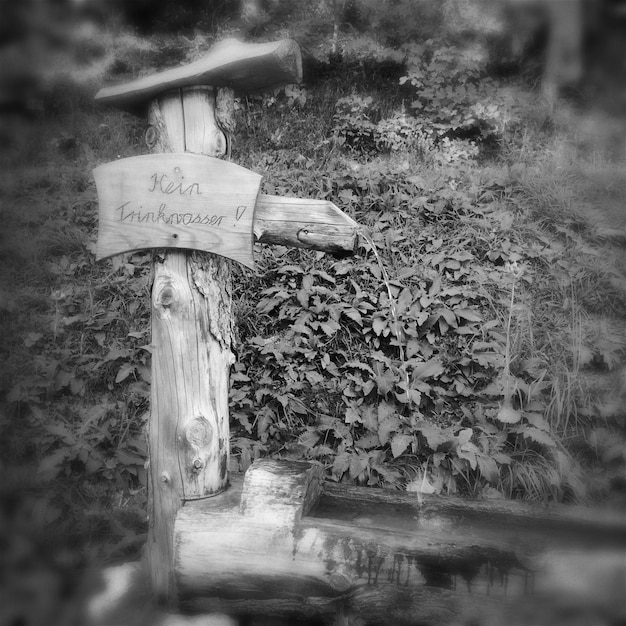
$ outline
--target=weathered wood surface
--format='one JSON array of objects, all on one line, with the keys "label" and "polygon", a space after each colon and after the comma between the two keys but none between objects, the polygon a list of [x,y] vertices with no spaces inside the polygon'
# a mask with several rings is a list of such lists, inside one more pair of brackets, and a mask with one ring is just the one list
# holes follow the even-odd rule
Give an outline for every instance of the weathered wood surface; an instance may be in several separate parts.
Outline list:
[{"label": "weathered wood surface", "polygon": [[323,488],[323,497],[318,500],[314,517],[327,517],[348,522],[355,520],[374,527],[380,524],[406,530],[407,519],[416,520],[419,529],[450,534],[456,533],[471,534],[484,538],[496,536],[502,541],[516,542],[523,540],[534,545],[590,546],[626,546],[626,517],[621,513],[574,506],[534,505],[519,501],[499,500],[472,500],[449,496],[420,495],[419,499],[412,493],[378,489],[369,489],[326,482]]},{"label": "weathered wood surface", "polygon": [[168,90],[191,86],[207,85],[217,87],[226,87],[247,93],[264,89],[276,88],[292,83],[299,83],[302,79],[302,65],[300,49],[296,42],[288,39],[275,42],[259,43],[245,43],[232,38],[226,39],[212,47],[204,57],[184,66],[173,68],[120,85],[103,88],[96,94],[96,100],[137,114],[152,99]]},{"label": "weathered wood surface", "polygon": [[274,196],[261,194],[257,202],[254,220],[254,234],[257,241],[263,243],[319,250],[339,256],[351,255],[357,247],[359,225],[331,202],[325,201]]},{"label": "weathered wood surface", "polygon": [[[96,257],[100,259],[126,252],[149,248],[191,249],[209,251],[253,268],[253,224],[254,212],[261,181],[261,176],[235,164],[209,157],[188,153],[167,154],[163,153],[127,158],[102,165],[94,169],[99,202],[99,224]],[[193,121],[195,116],[187,114],[186,119]]]},{"label": "weathered wood surface", "polygon": [[[261,176],[240,166],[218,159],[187,152],[154,154],[128,158],[98,166],[93,171],[99,198],[99,224],[96,256],[98,260],[122,253],[149,248],[191,249],[209,251],[253,268],[253,232],[257,242],[318,250],[341,256],[353,253],[357,243],[358,224],[331,202],[311,199],[288,198],[259,194]],[[185,118],[186,124],[198,126],[197,117],[188,114]],[[197,95],[187,90],[183,105],[189,108],[188,98]],[[168,112],[175,125],[181,123],[176,113]],[[209,137],[220,141],[221,131]],[[193,136],[204,136],[199,129]]]},{"label": "weathered wood surface", "polygon": [[246,474],[240,501],[239,513],[256,521],[266,521],[272,524],[279,522],[291,527],[295,521],[299,521],[317,502],[321,489],[322,473],[320,468],[306,463],[293,462],[287,466],[279,462],[269,460],[251,466]]},{"label": "weathered wood surface", "polygon": [[[323,616],[329,620],[339,611],[348,616],[345,623],[379,624],[442,624],[477,623],[484,625],[551,623],[563,608],[624,620],[623,585],[626,574],[626,535],[623,518],[559,507],[546,509],[514,503],[471,502],[452,498],[425,497],[419,502],[414,494],[324,484],[315,504],[311,507],[319,482],[308,479],[306,465],[263,461],[253,464],[251,476],[263,475],[263,481],[231,476],[231,489],[210,501],[186,504],[178,513],[175,528],[175,566],[180,605],[184,610],[277,615]],[[255,507],[239,505],[254,493]],[[286,483],[300,485],[299,489],[283,489]]]},{"label": "weathered wood surface", "polygon": [[[148,552],[154,593],[160,603],[175,604],[173,580],[173,533],[174,517],[182,502],[214,495],[226,488],[228,479],[229,439],[228,391],[230,367],[234,360],[231,350],[231,272],[229,260],[216,255],[164,250],[155,255],[153,264],[152,313],[152,365],[151,410],[149,426],[149,449],[150,467]],[[193,136],[203,140],[193,144],[194,150],[212,157],[223,156],[226,143],[214,120],[215,94],[209,87],[168,93],[152,101],[148,119],[155,130],[151,148],[156,152],[180,151],[189,145],[184,141],[187,125],[194,129]],[[197,130],[203,124],[208,126],[203,133]]]}]

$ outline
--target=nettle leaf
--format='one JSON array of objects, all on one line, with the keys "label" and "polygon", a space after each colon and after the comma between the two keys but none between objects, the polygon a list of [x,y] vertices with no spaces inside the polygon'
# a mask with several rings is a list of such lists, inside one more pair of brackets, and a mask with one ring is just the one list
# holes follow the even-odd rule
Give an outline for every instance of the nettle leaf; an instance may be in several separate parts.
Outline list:
[{"label": "nettle leaf", "polygon": [[378,419],[376,405],[368,404],[360,407],[362,422],[366,429],[372,432],[376,432],[378,427]]},{"label": "nettle leaf", "polygon": [[470,441],[473,434],[473,429],[469,428],[460,430],[457,436],[458,445],[462,446]]},{"label": "nettle leaf", "polygon": [[413,365],[412,378],[414,380],[426,380],[440,376],[444,371],[444,367],[440,360],[434,359],[423,362],[418,362]]},{"label": "nettle leaf", "polygon": [[352,307],[347,306],[343,306],[341,309],[341,313],[361,326],[363,325],[363,321],[361,313]]},{"label": "nettle leaf", "polygon": [[115,379],[115,383],[119,383],[127,379],[131,375],[135,373],[135,365],[127,363],[120,367]]},{"label": "nettle leaf", "polygon": [[290,274],[304,274],[304,269],[298,265],[284,265],[277,270],[277,273],[285,275]]},{"label": "nettle leaf", "polygon": [[502,465],[510,465],[512,462],[512,458],[508,455],[500,452],[496,452],[491,455],[491,456],[496,462]]},{"label": "nettle leaf", "polygon": [[316,270],[312,273],[315,275],[332,284],[336,284],[336,279],[326,272],[322,270]]},{"label": "nettle leaf", "polygon": [[302,289],[306,291],[311,292],[312,289],[314,284],[314,280],[312,276],[309,274],[307,274],[303,276],[302,281]]},{"label": "nettle leaf", "polygon": [[268,437],[268,430],[272,424],[274,416],[273,411],[266,406],[265,409],[260,411],[257,417],[257,434],[259,438],[262,442],[266,442]]},{"label": "nettle leaf", "polygon": [[394,415],[386,417],[381,420],[378,425],[378,437],[382,446],[389,442],[391,433],[398,431],[401,427],[401,423],[398,417]]},{"label": "nettle leaf", "polygon": [[372,375],[374,377],[374,370],[366,363],[362,363],[359,361],[348,361],[343,367],[357,369]]},{"label": "nettle leaf", "polygon": [[396,413],[396,409],[394,403],[385,400],[379,403],[377,407],[377,411],[378,421],[381,421],[387,418],[392,416]]},{"label": "nettle leaf", "polygon": [[388,324],[386,319],[379,317],[375,317],[372,321],[372,328],[375,334],[379,336],[387,329],[387,334],[389,333]]},{"label": "nettle leaf", "polygon": [[298,439],[299,443],[308,449],[312,448],[319,442],[321,438],[321,434],[315,428],[309,427],[301,435]]},{"label": "nettle leaf", "polygon": [[66,444],[71,445],[76,445],[76,439],[74,435],[67,427],[65,424],[59,423],[53,423],[44,425],[44,429],[51,434],[58,438],[62,439]]},{"label": "nettle leaf", "polygon": [[360,448],[364,450],[368,450],[380,446],[382,442],[380,441],[379,436],[375,433],[369,433],[355,441],[355,446]]},{"label": "nettle leaf", "polygon": [[500,475],[498,466],[494,458],[480,453],[476,458],[478,463],[478,467],[481,474],[486,480],[495,485],[499,481]]},{"label": "nettle leaf", "polygon": [[309,412],[306,407],[302,403],[302,402],[295,398],[290,398],[289,404],[288,406],[289,410],[295,414],[302,416],[308,416]]},{"label": "nettle leaf", "polygon": [[450,440],[450,433],[446,429],[442,429],[439,425],[432,423],[421,423],[417,429],[426,440],[429,447],[434,451],[436,451],[440,445]]},{"label": "nettle leaf", "polygon": [[327,336],[332,337],[341,328],[340,324],[333,320],[328,320],[325,322],[320,322],[320,327]]},{"label": "nettle leaf", "polygon": [[256,307],[258,312],[265,314],[269,313],[282,303],[288,295],[286,292],[282,292],[285,297],[264,298],[260,300]]},{"label": "nettle leaf", "polygon": [[401,313],[408,310],[411,306],[414,299],[412,291],[408,288],[404,288],[397,299],[396,307],[398,312]]},{"label": "nettle leaf", "polygon": [[461,459],[467,460],[470,466],[473,471],[477,466],[477,461],[478,451],[473,444],[465,444],[464,446],[457,448],[457,457]]},{"label": "nettle leaf", "polygon": [[230,382],[250,382],[250,380],[249,376],[241,371],[235,371],[230,374]]},{"label": "nettle leaf", "polygon": [[131,451],[125,451],[120,449],[116,453],[116,457],[117,461],[123,465],[128,466],[139,466],[143,467],[146,460],[146,457],[135,454]]},{"label": "nettle leaf", "polygon": [[130,351],[126,348],[122,348],[115,346],[113,346],[108,353],[103,359],[104,362],[108,362],[116,360],[121,358],[128,359],[130,355]]},{"label": "nettle leaf", "polygon": [[556,442],[550,435],[543,430],[541,430],[532,426],[524,426],[519,428],[517,432],[526,438],[550,448],[556,447]]},{"label": "nettle leaf", "polygon": [[318,386],[324,382],[324,377],[315,370],[309,370],[305,372],[305,377],[308,382],[313,386]]},{"label": "nettle leaf", "polygon": [[459,261],[463,262],[468,261],[474,259],[474,255],[471,253],[467,251],[457,251],[450,255],[453,258]]},{"label": "nettle leaf", "polygon": [[455,314],[452,310],[448,309],[439,309],[435,315],[442,335],[446,333],[449,327],[456,328],[457,326],[457,319]]},{"label": "nettle leaf", "polygon": [[477,312],[470,309],[457,309],[455,308],[454,312],[458,318],[461,318],[467,321],[474,322],[481,322],[482,318]]},{"label": "nettle leaf", "polygon": [[362,422],[361,415],[359,411],[353,406],[349,406],[346,408],[345,419],[345,423],[350,424],[357,424]]},{"label": "nettle leaf", "polygon": [[[408,384],[404,381],[397,384],[397,387],[402,391],[396,391],[394,394],[398,402],[402,404],[412,404],[419,407],[422,397],[422,392],[428,393],[430,391],[430,387],[424,383],[415,383]],[[413,387],[421,386],[421,384],[429,388],[427,390],[421,389],[421,391]]]},{"label": "nettle leaf", "polygon": [[39,463],[38,472],[45,480],[49,480],[53,479],[58,475],[62,468],[64,463],[70,456],[70,450],[67,448],[60,448],[45,458]]},{"label": "nettle leaf", "polygon": [[343,189],[338,193],[338,197],[347,202],[357,201],[359,199],[358,198],[351,189]]},{"label": "nettle leaf", "polygon": [[397,376],[392,370],[381,365],[377,364],[375,368],[377,372],[375,378],[378,391],[381,396],[386,396],[393,391],[395,385],[397,380]]},{"label": "nettle leaf", "polygon": [[410,338],[407,342],[405,348],[406,356],[410,359],[421,352],[421,345],[419,341],[415,338]]},{"label": "nettle leaf", "polygon": [[412,443],[413,439],[413,435],[400,434],[396,434],[393,438],[391,442],[391,450],[394,458],[396,458],[402,454],[408,447]]},{"label": "nettle leaf", "polygon": [[333,461],[332,472],[336,479],[340,479],[350,466],[351,456],[349,453],[344,451],[337,455],[335,457]]},{"label": "nettle leaf", "polygon": [[309,292],[303,289],[300,289],[296,294],[296,298],[300,304],[305,309],[309,307]]},{"label": "nettle leaf", "polygon": [[502,394],[503,387],[501,383],[497,381],[490,383],[481,390],[481,395],[485,396],[496,397],[501,396]]},{"label": "nettle leaf", "polygon": [[549,431],[550,426],[542,413],[534,412],[524,412],[524,416],[527,422],[536,428],[545,431]]},{"label": "nettle leaf", "polygon": [[375,351],[370,354],[370,358],[374,361],[385,364],[389,365],[391,362],[390,358],[381,351],[377,350],[378,351]]},{"label": "nettle leaf", "polygon": [[369,464],[369,458],[366,453],[357,453],[351,455],[349,467],[349,473],[352,478],[356,478],[360,477],[363,472],[368,468]]},{"label": "nettle leaf", "polygon": [[413,306],[410,312],[411,317],[417,324],[419,328],[426,324],[426,323],[430,317],[428,311],[418,310],[416,306]]},{"label": "nettle leaf", "polygon": [[[371,459],[371,468],[390,486],[397,487],[403,477],[400,471],[394,469],[380,461],[380,456],[378,454]],[[378,481],[373,478],[367,483],[373,485],[377,485]]]}]

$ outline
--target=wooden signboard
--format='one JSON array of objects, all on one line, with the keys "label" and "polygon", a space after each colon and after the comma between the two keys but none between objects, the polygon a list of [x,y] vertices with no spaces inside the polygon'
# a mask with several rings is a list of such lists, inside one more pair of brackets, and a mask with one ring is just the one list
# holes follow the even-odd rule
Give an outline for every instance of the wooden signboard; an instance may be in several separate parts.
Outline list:
[{"label": "wooden signboard", "polygon": [[262,177],[238,165],[215,158],[189,153],[161,153],[128,158],[105,164],[93,169],[99,200],[99,230],[96,255],[99,260],[121,253],[148,248],[198,249],[211,252],[236,261],[253,269],[253,230],[254,212]]}]

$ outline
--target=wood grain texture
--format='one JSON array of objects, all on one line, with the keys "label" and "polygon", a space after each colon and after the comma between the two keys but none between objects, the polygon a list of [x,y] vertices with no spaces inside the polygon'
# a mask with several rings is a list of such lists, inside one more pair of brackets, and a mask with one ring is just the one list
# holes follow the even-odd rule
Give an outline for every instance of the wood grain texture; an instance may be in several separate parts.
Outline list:
[{"label": "wood grain texture", "polygon": [[[214,610],[233,613],[330,617],[337,612],[344,615],[344,623],[379,624],[444,624],[477,623],[486,625],[548,623],[565,605],[623,620],[622,585],[626,572],[624,527],[602,515],[558,508],[546,515],[544,508],[525,505],[509,507],[499,503],[456,500],[448,507],[445,498],[430,498],[420,505],[413,494],[324,483],[316,505],[302,509],[303,502],[317,494],[314,480],[307,485],[307,465],[258,460],[249,470],[254,480],[233,475],[230,490],[212,500],[189,504],[179,511],[175,526],[175,568],[181,607],[192,612]],[[489,509],[492,505],[497,519],[490,520]],[[525,520],[535,521],[526,533]],[[323,500],[330,497],[336,501],[330,506]],[[562,532],[551,532],[555,523]]]},{"label": "wood grain texture", "polygon": [[204,57],[187,65],[170,69],[120,85],[103,88],[96,94],[96,100],[104,104],[109,104],[134,113],[142,113],[143,109],[152,99],[169,90],[185,87],[206,85],[217,87],[227,87],[239,92],[247,93],[267,89],[267,90],[293,83],[299,83],[302,79],[302,65],[300,49],[295,41],[289,39],[264,43],[245,43],[231,38],[226,39],[212,47]]},{"label": "wood grain texture", "polygon": [[[253,268],[253,224],[255,207],[262,176],[234,164],[219,159],[191,153],[162,153],[122,159],[96,167],[93,172],[99,198],[99,224],[96,256],[98,260],[126,252],[149,248],[193,249],[207,251],[226,257]],[[224,136],[219,130],[219,135],[210,132],[205,135],[210,140]],[[189,113],[186,119],[194,119]]]},{"label": "wood grain texture", "polygon": [[341,256],[353,254],[358,241],[359,224],[351,218],[330,201],[294,198],[260,194],[257,201],[254,219],[254,235],[257,242],[269,244],[318,250]]},{"label": "wood grain texture", "polygon": [[[222,157],[226,155],[227,149],[227,143],[225,135],[218,125],[214,91],[211,87],[192,86],[182,89],[183,116],[185,120],[184,136],[186,152],[201,153],[214,157]],[[234,185],[231,192],[236,193]]]},{"label": "wood grain texture", "polygon": [[287,525],[291,528],[296,520],[300,520],[316,503],[320,493],[322,476],[321,468],[302,462],[273,461],[269,458],[255,462],[248,470],[245,475],[240,505],[240,513],[258,522],[264,520],[276,525]]},{"label": "wood grain texture", "polygon": [[[176,605],[175,587],[173,583],[173,528],[175,514],[185,501],[211,496],[225,489],[228,483],[229,433],[228,404],[229,370],[234,359],[231,349],[231,273],[229,261],[217,255],[164,250],[155,255],[153,264],[152,315],[152,361],[151,412],[149,426],[149,524],[148,553],[154,593],[159,604]],[[169,152],[172,146],[180,146],[180,133],[184,137],[187,123],[196,128],[213,112],[214,96],[209,92],[184,104],[187,95],[175,91],[152,102],[148,122],[158,131],[154,151]],[[204,154],[215,154],[220,151],[212,142],[216,137],[213,124],[207,133],[199,133],[208,143],[195,145]],[[185,126],[181,129],[179,123],[182,118]]]}]

